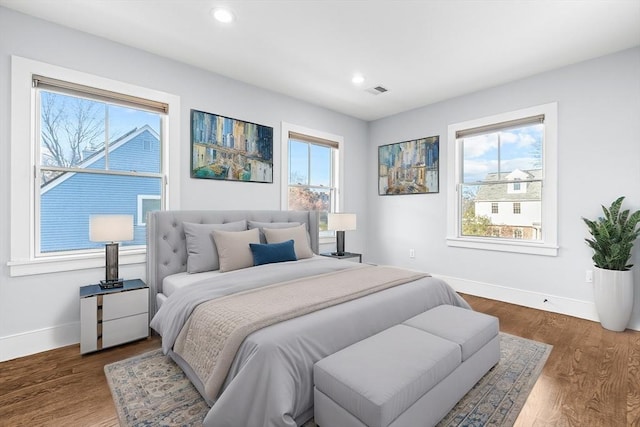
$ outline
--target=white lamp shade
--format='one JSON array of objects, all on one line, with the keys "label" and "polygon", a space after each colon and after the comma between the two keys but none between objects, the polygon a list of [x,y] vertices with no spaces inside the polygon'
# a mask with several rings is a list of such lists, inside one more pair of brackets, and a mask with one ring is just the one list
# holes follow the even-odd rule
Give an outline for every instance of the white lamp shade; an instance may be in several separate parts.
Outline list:
[{"label": "white lamp shade", "polygon": [[134,236],[133,221],[133,215],[95,215],[90,217],[90,240],[96,242],[116,242],[133,240]]},{"label": "white lamp shade", "polygon": [[356,230],[356,215],[348,213],[328,213],[328,229],[330,230],[341,231]]}]

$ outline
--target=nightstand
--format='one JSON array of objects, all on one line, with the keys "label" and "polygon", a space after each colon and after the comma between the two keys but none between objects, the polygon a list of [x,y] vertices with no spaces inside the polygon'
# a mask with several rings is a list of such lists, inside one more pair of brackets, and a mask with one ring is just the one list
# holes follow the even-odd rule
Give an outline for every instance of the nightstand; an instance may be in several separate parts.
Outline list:
[{"label": "nightstand", "polygon": [[326,253],[322,253],[319,255],[324,256],[343,260],[345,259],[358,258],[358,262],[362,263],[362,254],[358,253],[345,252],[344,255],[338,255],[334,253],[328,252]]},{"label": "nightstand", "polygon": [[149,333],[149,288],[142,280],[137,279],[133,280],[125,280],[122,288],[103,289],[97,284],[80,287],[80,311],[81,331],[80,350],[82,354],[114,346],[131,341],[148,337]]}]

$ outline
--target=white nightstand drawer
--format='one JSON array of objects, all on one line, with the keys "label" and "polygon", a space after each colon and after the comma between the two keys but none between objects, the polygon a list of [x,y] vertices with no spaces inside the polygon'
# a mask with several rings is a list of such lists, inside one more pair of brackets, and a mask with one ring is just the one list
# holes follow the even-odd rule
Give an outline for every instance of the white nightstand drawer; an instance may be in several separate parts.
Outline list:
[{"label": "white nightstand drawer", "polygon": [[106,321],[136,314],[144,313],[148,313],[148,288],[140,289],[104,295],[103,298],[102,317],[103,321]]},{"label": "white nightstand drawer", "polygon": [[137,315],[125,317],[113,320],[103,322],[102,327],[102,346],[105,348],[125,342],[132,341],[138,339],[148,337],[148,313],[143,313]]},{"label": "white nightstand drawer", "polygon": [[80,288],[80,317],[81,321],[80,350],[82,354],[102,349],[147,337],[149,332],[148,303],[149,289],[141,279],[124,280],[122,287],[104,289],[98,284],[84,286]]}]

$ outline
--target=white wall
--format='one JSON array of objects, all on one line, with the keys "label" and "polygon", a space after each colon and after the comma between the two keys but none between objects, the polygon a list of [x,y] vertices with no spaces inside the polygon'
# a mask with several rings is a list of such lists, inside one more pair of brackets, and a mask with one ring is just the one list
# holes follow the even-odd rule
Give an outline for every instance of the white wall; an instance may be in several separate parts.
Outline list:
[{"label": "white wall", "polygon": [[[0,7],[0,360],[7,359],[79,342],[79,311],[78,290],[80,286],[96,282],[104,276],[102,268],[63,273],[10,277],[7,263],[10,259],[10,109],[10,55],[16,55],[60,66],[174,94],[181,97],[181,141],[171,141],[180,145],[181,165],[180,196],[182,209],[280,209],[280,125],[282,121],[343,136],[345,169],[344,210],[359,213],[359,231],[350,232],[347,238],[349,250],[361,252],[365,246],[367,220],[364,214],[366,199],[361,189],[365,187],[365,166],[358,160],[366,156],[367,123],[362,121],[154,55],[43,21]],[[189,145],[189,113],[192,108],[267,125],[274,127],[274,184],[266,184],[196,180],[189,177],[190,152]],[[126,278],[144,278],[144,265],[121,266],[121,275]]]},{"label": "white wall", "polygon": [[[525,305],[597,320],[591,286],[585,282],[585,270],[592,268],[591,253],[583,239],[589,235],[580,217],[599,217],[601,204],[609,205],[617,196],[626,195],[625,208],[640,209],[640,47],[618,53],[396,115],[370,123],[369,170],[367,184],[369,224],[368,258],[372,261],[422,269],[444,277],[459,290]],[[551,102],[558,102],[559,242],[560,249],[557,257],[538,256],[448,247],[445,242],[446,230],[447,158],[451,153],[447,139],[447,125]],[[399,196],[377,196],[377,146],[440,134],[440,194]],[[640,330],[640,248],[636,247],[634,255],[636,292],[634,313],[630,326]],[[409,259],[410,248],[415,249],[415,259]]]},{"label": "white wall", "polygon": [[[103,269],[9,278],[10,186],[10,55],[21,56],[171,93],[181,97],[181,198],[181,209],[280,209],[280,176],[276,171],[273,185],[199,180],[189,178],[189,110],[193,108],[274,126],[274,171],[280,170],[280,121],[344,136],[345,181],[343,210],[358,213],[358,231],[347,232],[348,250],[365,253],[365,260],[421,269],[446,277],[454,287],[469,292],[540,308],[595,318],[591,286],[584,282],[585,270],[591,268],[590,253],[583,240],[588,235],[579,217],[596,217],[601,203],[608,203],[620,195],[627,195],[626,207],[640,210],[640,48],[627,51],[368,123],[112,42],[42,21],[0,7],[0,361],[80,341],[78,287],[102,279]],[[446,200],[447,128],[449,124],[554,101],[559,102],[559,257],[532,256],[446,247]],[[377,146],[432,135],[441,135],[440,194],[401,196],[377,196]],[[144,277],[144,265],[121,266],[123,277]],[[632,327],[640,330],[640,286],[638,286]],[[636,250],[633,261],[640,267],[640,250]],[[408,258],[409,249],[415,249],[416,259]],[[357,161],[368,157],[366,166]]]}]

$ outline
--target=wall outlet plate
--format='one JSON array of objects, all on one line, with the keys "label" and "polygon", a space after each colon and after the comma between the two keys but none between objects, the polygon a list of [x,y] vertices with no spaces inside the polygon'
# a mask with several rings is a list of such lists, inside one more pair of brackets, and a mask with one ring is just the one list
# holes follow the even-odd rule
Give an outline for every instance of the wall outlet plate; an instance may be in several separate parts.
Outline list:
[{"label": "wall outlet plate", "polygon": [[593,270],[586,270],[585,275],[585,281],[588,283],[592,283],[593,279]]}]

